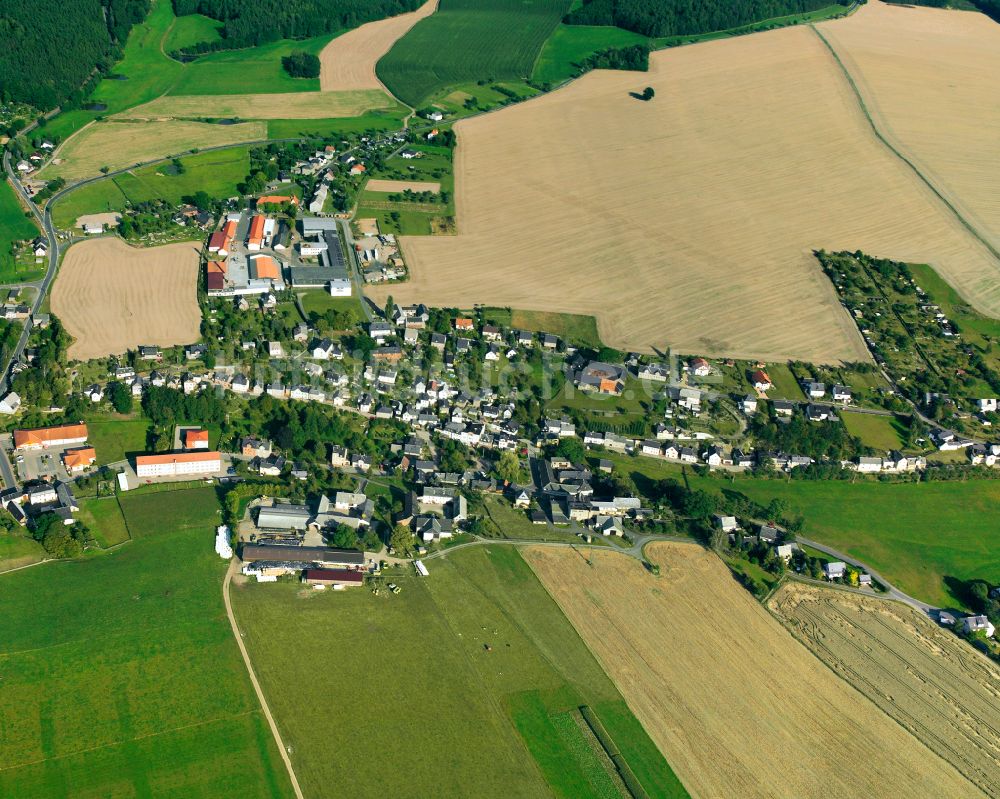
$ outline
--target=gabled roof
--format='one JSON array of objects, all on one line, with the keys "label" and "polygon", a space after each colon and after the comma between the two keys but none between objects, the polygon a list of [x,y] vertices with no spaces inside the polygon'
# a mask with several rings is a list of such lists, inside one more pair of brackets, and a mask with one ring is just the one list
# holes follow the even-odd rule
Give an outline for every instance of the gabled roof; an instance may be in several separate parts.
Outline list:
[{"label": "gabled roof", "polygon": [[87,425],[83,423],[14,431],[13,436],[15,447],[30,446],[45,446],[48,442],[72,439],[86,439],[88,435]]}]

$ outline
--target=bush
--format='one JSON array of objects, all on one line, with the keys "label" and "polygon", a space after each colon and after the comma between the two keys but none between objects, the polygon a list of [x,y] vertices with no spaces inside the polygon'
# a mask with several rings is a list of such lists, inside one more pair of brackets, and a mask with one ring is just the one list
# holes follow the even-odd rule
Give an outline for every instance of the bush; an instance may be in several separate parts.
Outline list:
[{"label": "bush", "polygon": [[287,73],[291,76],[297,78],[318,78],[320,74],[320,59],[314,54],[302,51],[298,51],[282,58],[282,64]]}]

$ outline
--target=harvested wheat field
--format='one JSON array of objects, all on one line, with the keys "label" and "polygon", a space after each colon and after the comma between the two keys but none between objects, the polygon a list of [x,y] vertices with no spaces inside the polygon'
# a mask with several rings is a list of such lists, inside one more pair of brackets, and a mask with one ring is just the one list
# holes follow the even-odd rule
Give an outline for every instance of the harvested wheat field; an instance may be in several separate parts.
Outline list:
[{"label": "harvested wheat field", "polygon": [[179,243],[151,248],[134,248],[117,238],[101,238],[74,245],[67,252],[52,290],[51,307],[74,339],[68,353],[72,359],[85,360],[121,353],[141,345],[169,346],[194,342],[199,338],[201,317],[197,296],[199,248],[195,243]]},{"label": "harvested wheat field", "polygon": [[389,51],[395,42],[409,31],[417,22],[433,13],[437,7],[437,0],[428,0],[415,11],[368,23],[337,37],[324,47],[319,56],[321,62],[320,85],[322,91],[339,91],[357,89],[385,89],[375,74],[375,66],[379,59]]},{"label": "harvested wheat field", "polygon": [[982,796],[976,787],[820,662],[732,578],[718,557],[692,544],[657,543],[647,547],[647,555],[661,566],[661,577],[653,577],[638,562],[617,553],[591,551],[592,566],[573,550],[537,547],[524,550],[525,558],[623,694],[627,702],[691,794],[697,797],[744,797],[915,796],[960,797]]},{"label": "harvested wheat field", "polygon": [[[823,362],[867,359],[865,346],[810,252],[815,248],[860,250],[905,261],[930,262],[981,309],[1000,313],[1000,265],[911,170],[876,139],[842,71],[815,31],[803,26],[654,52],[649,74],[595,71],[556,92],[457,124],[456,183],[457,237],[403,237],[412,281],[370,292],[378,303],[390,290],[398,301],[469,307],[476,303],[595,315],[605,344],[646,351],[669,346],[682,352]],[[655,87],[655,99],[645,103],[628,95],[648,85]]]},{"label": "harvested wheat field", "polygon": [[267,122],[257,121],[226,125],[173,120],[139,121],[109,120],[88,125],[67,140],[60,148],[57,155],[59,162],[47,166],[38,175],[45,180],[61,177],[71,181],[99,175],[102,167],[107,167],[112,171],[159,158],[175,155],[192,149],[235,144],[267,138]]},{"label": "harvested wheat field", "polygon": [[904,605],[829,589],[790,583],[782,587],[768,604],[819,658],[990,796],[1000,796],[1000,668],[921,614]]},{"label": "harvested wheat field", "polygon": [[1000,25],[981,13],[888,5],[871,1],[849,19],[818,26],[852,75],[879,130],[919,168],[924,174],[996,248],[1000,248],[1000,59]]},{"label": "harvested wheat field", "polygon": [[440,193],[440,183],[428,181],[412,181],[372,179],[365,186],[366,190],[376,192],[403,192],[407,190],[418,193],[428,191],[434,193]]},{"label": "harvested wheat field", "polygon": [[394,102],[383,92],[376,89],[361,89],[349,91],[284,93],[280,94],[209,95],[164,96],[116,115],[115,119],[154,119],[168,117],[197,117],[259,119],[311,119],[360,116],[368,111],[390,107]]}]

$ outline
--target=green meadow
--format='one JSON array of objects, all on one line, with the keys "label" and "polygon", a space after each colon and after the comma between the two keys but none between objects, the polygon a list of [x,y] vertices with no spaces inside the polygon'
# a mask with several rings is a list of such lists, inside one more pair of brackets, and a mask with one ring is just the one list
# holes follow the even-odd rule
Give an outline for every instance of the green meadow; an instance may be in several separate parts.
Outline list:
[{"label": "green meadow", "polygon": [[906,433],[906,425],[897,418],[885,416],[845,411],[841,411],[839,415],[841,420],[850,434],[856,436],[866,445],[879,450],[900,450],[904,448],[904,437]]},{"label": "green meadow", "polygon": [[225,26],[222,22],[200,14],[188,14],[180,17],[176,17],[163,42],[163,49],[168,53],[194,46],[203,42],[215,42],[221,39],[220,30]]},{"label": "green meadow", "polygon": [[72,226],[77,218],[84,214],[122,210],[130,204],[159,199],[175,204],[202,189],[213,197],[228,197],[238,195],[237,184],[245,180],[249,172],[249,156],[247,147],[239,146],[228,149],[195,154],[180,159],[184,167],[184,173],[174,174],[169,164],[147,166],[130,172],[96,181],[73,191],[58,200],[52,207],[53,220],[57,227],[66,228]]},{"label": "green meadow", "polygon": [[[306,795],[322,796],[329,785],[337,785],[344,796],[586,797],[620,796],[616,771],[603,760],[575,719],[581,705],[588,705],[600,720],[649,797],[683,797],[687,794],[590,652],[513,546],[475,547],[427,562],[431,577],[420,580],[408,569],[385,576],[402,588],[397,596],[382,588],[376,598],[368,588],[318,593],[293,584],[233,586],[233,600],[239,622],[273,712],[293,753],[293,763]],[[356,766],[375,751],[385,763],[377,778]]]},{"label": "green meadow", "polygon": [[[27,215],[16,197],[14,189],[6,179],[1,179],[0,184],[0,281],[11,282],[32,278],[39,271],[35,266],[32,258],[30,267],[24,264],[19,264],[12,251],[13,242],[30,240],[38,236],[39,230],[33,219]],[[44,264],[40,269],[44,273]]]},{"label": "green meadow", "polygon": [[165,492],[171,501],[158,508],[159,517],[133,532],[135,540],[113,552],[79,561],[51,563],[0,576],[0,600],[5,610],[0,622],[0,667],[4,687],[0,695],[0,724],[4,730],[3,763],[0,773],[0,795],[12,797],[131,796],[194,797],[292,797],[290,784],[249,682],[222,606],[221,586],[226,566],[213,552],[212,540],[216,522],[213,488]]},{"label": "green meadow", "polygon": [[415,25],[376,65],[376,73],[394,95],[415,108],[447,87],[466,82],[527,79],[545,42],[569,8],[568,0],[443,0],[438,11]]},{"label": "green meadow", "polygon": [[651,42],[646,36],[612,26],[589,26],[560,24],[545,43],[536,62],[531,77],[534,82],[556,84],[575,75],[583,61],[588,57],[601,50],[614,47],[619,48]]},{"label": "green meadow", "polygon": [[[281,58],[299,50],[318,55],[332,37],[327,35],[304,40],[281,40],[246,49],[217,51],[204,55],[184,66],[176,81],[172,84],[168,93],[174,95],[207,95],[273,93],[319,91],[320,85],[319,78],[292,78],[282,67]],[[280,98],[275,98],[275,103],[280,103]]]}]

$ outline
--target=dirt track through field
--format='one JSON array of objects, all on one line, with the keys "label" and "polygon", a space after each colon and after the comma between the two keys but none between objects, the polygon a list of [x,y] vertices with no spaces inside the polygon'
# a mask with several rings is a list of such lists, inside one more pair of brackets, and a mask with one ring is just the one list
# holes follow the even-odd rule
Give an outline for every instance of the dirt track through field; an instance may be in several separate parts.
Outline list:
[{"label": "dirt track through field", "polygon": [[660,543],[646,548],[648,558],[661,565],[661,577],[652,576],[635,560],[613,553],[590,552],[591,566],[579,552],[538,547],[524,550],[525,558],[624,695],[627,702],[693,797],[786,797],[797,799],[837,796],[899,797],[904,796],[969,797],[984,795],[953,768],[820,662],[743,589],[716,556],[695,545]]},{"label": "dirt track through field", "polygon": [[201,317],[197,296],[197,277],[199,261],[199,245],[189,242],[150,248],[132,248],[117,238],[102,238],[74,245],[67,252],[52,290],[51,307],[75,340],[69,348],[69,358],[84,360],[122,353],[142,345],[168,346],[194,342],[199,338]]},{"label": "dirt track through field", "polygon": [[378,60],[390,50],[394,43],[411,29],[417,22],[433,13],[437,7],[437,0],[428,0],[415,11],[386,19],[367,23],[332,40],[320,53],[321,68],[320,83],[321,91],[338,91],[354,89],[385,89],[375,74],[375,66]]},{"label": "dirt track through field", "polygon": [[902,605],[828,589],[789,583],[770,600],[769,605],[824,663],[845,679],[988,794],[1000,797],[1000,670],[949,631],[941,629],[923,615]]},{"label": "dirt track through field", "polygon": [[[814,30],[796,27],[654,53],[649,74],[603,71],[591,73],[563,89],[516,106],[459,123],[456,162],[457,237],[402,237],[412,281],[390,288],[397,301],[470,307],[475,303],[596,315],[605,344],[646,351],[670,347],[682,352],[823,362],[868,359],[864,343],[811,254],[814,248],[859,250],[906,261],[929,262],[982,310],[1000,313],[1000,265],[920,179],[875,137],[842,70]],[[656,97],[647,103],[628,95],[648,84]],[[368,292],[380,303],[389,288]]]},{"label": "dirt track through field", "polygon": [[941,191],[994,247],[1000,248],[1000,90],[1000,26],[983,14],[940,9],[894,6],[872,1],[846,20],[818,25],[854,79],[879,130]]}]

